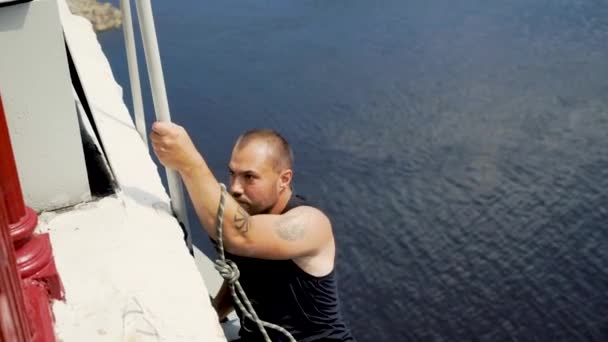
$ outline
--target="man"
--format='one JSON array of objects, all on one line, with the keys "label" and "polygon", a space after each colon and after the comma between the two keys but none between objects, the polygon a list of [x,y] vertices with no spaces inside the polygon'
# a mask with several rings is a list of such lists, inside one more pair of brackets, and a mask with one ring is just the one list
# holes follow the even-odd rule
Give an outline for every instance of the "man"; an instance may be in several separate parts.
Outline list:
[{"label": "man", "polygon": [[[323,212],[305,203],[303,199],[294,194],[291,184],[293,176],[293,154],[286,140],[272,130],[253,130],[242,135],[235,144],[229,165],[230,177],[230,196],[226,196],[223,226],[223,238],[227,258],[235,262],[241,271],[239,280],[260,319],[284,327],[297,341],[354,341],[341,316],[334,268],[335,244],[330,221]],[[216,241],[216,218],[221,192],[218,182],[183,128],[172,123],[157,122],[152,126],[151,141],[155,152],[162,164],[180,173],[201,222],[210,237]],[[240,339],[247,342],[263,340],[256,324],[236,308],[241,321]],[[214,300],[214,305],[221,320],[232,310],[232,299],[225,283]],[[286,337],[275,329],[265,328],[272,341],[287,341]]]}]

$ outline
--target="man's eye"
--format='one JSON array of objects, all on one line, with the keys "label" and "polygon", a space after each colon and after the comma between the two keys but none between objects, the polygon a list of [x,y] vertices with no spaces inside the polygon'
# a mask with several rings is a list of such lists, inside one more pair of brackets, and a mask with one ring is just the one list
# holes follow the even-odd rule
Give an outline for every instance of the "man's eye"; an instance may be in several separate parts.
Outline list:
[{"label": "man's eye", "polygon": [[245,175],[246,180],[250,181],[254,179],[254,176],[252,175]]}]

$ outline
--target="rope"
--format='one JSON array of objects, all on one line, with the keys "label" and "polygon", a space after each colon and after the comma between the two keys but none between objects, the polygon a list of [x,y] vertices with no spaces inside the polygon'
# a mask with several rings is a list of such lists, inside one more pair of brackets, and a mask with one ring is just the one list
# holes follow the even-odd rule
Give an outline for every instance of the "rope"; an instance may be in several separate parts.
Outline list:
[{"label": "rope", "polygon": [[[215,261],[215,267],[223,278],[228,281],[230,290],[233,298],[241,311],[245,316],[256,323],[266,342],[272,342],[267,333],[265,327],[277,330],[287,336],[290,342],[296,342],[293,336],[284,328],[274,324],[263,321],[258,317],[243,289],[242,288],[238,279],[240,275],[237,265],[232,261],[225,258],[223,240],[223,221],[225,202],[226,186],[220,182],[221,193],[217,217],[217,224],[216,228],[219,250],[220,259]],[[242,297],[243,301],[240,300],[239,295]]]}]

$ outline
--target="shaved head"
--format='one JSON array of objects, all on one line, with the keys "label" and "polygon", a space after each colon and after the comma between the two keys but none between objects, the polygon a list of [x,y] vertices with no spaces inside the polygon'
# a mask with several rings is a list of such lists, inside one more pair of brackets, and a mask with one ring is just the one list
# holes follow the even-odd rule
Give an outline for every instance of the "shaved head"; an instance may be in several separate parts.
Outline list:
[{"label": "shaved head", "polygon": [[255,129],[243,133],[237,140],[233,149],[228,167],[230,174],[230,193],[243,209],[252,215],[264,213],[270,213],[277,214],[281,212],[292,194],[293,160],[293,155],[290,147],[286,140],[278,133],[269,129]]},{"label": "shaved head", "polygon": [[275,131],[270,129],[255,129],[243,133],[237,140],[235,147],[236,150],[240,150],[253,142],[260,142],[265,144],[269,152],[268,157],[274,170],[280,172],[284,170],[293,168],[294,159],[292,150],[285,138]]}]

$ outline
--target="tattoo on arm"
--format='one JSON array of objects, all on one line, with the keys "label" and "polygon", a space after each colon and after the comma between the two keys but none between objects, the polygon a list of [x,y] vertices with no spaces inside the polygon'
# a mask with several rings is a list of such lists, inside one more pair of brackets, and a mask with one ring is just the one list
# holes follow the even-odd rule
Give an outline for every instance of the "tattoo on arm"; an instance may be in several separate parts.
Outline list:
[{"label": "tattoo on arm", "polygon": [[235,228],[241,233],[246,233],[249,229],[249,219],[250,215],[241,207],[239,206],[236,211],[234,218],[234,220]]},{"label": "tattoo on arm", "polygon": [[276,224],[275,230],[278,236],[284,240],[289,241],[293,241],[301,239],[304,235],[305,231],[305,228],[302,222],[297,218],[293,216],[282,216]]}]

